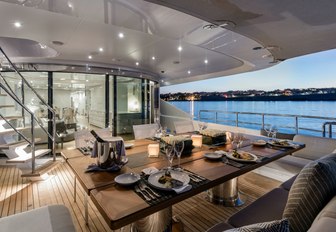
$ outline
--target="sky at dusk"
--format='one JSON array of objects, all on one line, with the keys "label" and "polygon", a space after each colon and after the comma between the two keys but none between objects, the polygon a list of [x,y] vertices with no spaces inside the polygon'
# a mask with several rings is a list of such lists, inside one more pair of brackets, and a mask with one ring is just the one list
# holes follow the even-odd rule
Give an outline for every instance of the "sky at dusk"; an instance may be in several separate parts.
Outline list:
[{"label": "sky at dusk", "polygon": [[198,92],[203,91],[207,92],[220,91],[218,92],[233,90],[248,90],[253,89],[270,91],[268,90],[294,88],[311,88],[336,87],[336,49],[327,51],[299,57],[287,60],[270,68],[257,71],[210,79],[202,81],[192,82],[164,87],[160,87],[160,93],[193,92]]}]

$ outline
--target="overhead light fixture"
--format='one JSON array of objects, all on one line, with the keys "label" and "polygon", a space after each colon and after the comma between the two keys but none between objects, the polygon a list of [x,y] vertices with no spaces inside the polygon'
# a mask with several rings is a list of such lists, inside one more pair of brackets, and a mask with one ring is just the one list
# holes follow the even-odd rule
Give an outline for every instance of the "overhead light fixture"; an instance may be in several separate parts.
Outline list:
[{"label": "overhead light fixture", "polygon": [[183,46],[178,46],[178,48],[177,48],[179,52],[181,52],[183,48],[181,47]]},{"label": "overhead light fixture", "polygon": [[90,80],[86,79],[86,83],[87,82]]},{"label": "overhead light fixture", "polygon": [[14,23],[14,26],[17,28],[21,28],[22,27],[22,23],[17,21],[17,22]]},{"label": "overhead light fixture", "polygon": [[91,70],[90,66],[89,68],[88,66],[88,70]]},{"label": "overhead light fixture", "polygon": [[191,74],[191,71],[189,70],[186,72],[189,74]]},{"label": "overhead light fixture", "polygon": [[89,54],[88,59],[92,59],[92,56],[90,55]]},{"label": "overhead light fixture", "polygon": [[134,63],[137,65],[135,66],[139,66],[139,62]]},{"label": "overhead light fixture", "polygon": [[124,35],[121,31],[118,35],[119,38],[124,38]]},{"label": "overhead light fixture", "polygon": [[204,62],[206,64],[208,64],[208,59],[205,59]]},{"label": "overhead light fixture", "polygon": [[104,50],[101,46],[99,49],[99,52],[103,52]]},{"label": "overhead light fixture", "polygon": [[152,56],[152,60],[155,60],[157,58],[154,56]]}]

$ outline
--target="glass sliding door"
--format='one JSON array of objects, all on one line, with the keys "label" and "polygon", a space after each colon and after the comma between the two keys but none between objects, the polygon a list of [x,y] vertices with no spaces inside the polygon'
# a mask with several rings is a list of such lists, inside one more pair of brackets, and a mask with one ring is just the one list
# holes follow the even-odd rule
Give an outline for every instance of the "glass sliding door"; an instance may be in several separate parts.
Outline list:
[{"label": "glass sliding door", "polygon": [[116,130],[117,134],[129,139],[133,138],[133,125],[144,124],[150,123],[150,98],[148,81],[146,80],[139,79],[128,77],[117,76],[117,87],[116,99],[117,103],[117,121],[116,119],[117,126]]},{"label": "glass sliding door", "polygon": [[54,73],[53,79],[54,93],[54,108],[58,111],[59,117],[58,119],[62,121],[66,124],[76,124],[77,129],[81,129],[85,128],[92,129],[105,127],[104,118],[105,110],[104,79],[104,75],[85,74],[77,73]]}]

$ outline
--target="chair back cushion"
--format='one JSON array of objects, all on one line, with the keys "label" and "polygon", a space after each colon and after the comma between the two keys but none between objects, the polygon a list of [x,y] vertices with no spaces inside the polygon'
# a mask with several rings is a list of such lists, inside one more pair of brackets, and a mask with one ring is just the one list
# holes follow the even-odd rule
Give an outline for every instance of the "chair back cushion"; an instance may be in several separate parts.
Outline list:
[{"label": "chair back cushion", "polygon": [[255,232],[259,231],[266,232],[289,232],[289,228],[288,221],[287,219],[281,219],[283,220],[278,220],[267,222],[260,223],[248,225],[243,227],[235,228],[233,229],[225,230],[225,232]]},{"label": "chair back cushion", "polygon": [[290,226],[290,231],[296,232],[307,231],[310,227],[317,215],[335,194],[336,192],[336,154],[330,154],[318,160],[310,162],[303,168],[294,182],[289,192],[288,200],[283,214],[283,218],[288,218]]}]

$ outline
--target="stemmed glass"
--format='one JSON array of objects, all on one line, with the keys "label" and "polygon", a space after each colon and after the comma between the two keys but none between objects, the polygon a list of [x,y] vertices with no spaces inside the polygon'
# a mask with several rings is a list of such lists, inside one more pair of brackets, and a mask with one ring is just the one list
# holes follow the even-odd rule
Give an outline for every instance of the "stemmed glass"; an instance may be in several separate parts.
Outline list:
[{"label": "stemmed glass", "polygon": [[167,169],[168,173],[171,169],[174,155],[174,143],[172,144],[165,144],[165,151],[168,162],[168,171]]},{"label": "stemmed glass", "polygon": [[273,125],[270,130],[270,134],[273,140],[274,139],[276,138],[276,133],[277,135],[278,130],[277,126]]},{"label": "stemmed glass", "polygon": [[271,137],[270,136],[272,128],[272,125],[268,125],[264,127],[265,132],[267,133],[267,137]]},{"label": "stemmed glass", "polygon": [[[232,140],[231,141],[233,149],[235,147],[237,148],[233,150],[238,150],[241,146],[243,142],[244,138],[242,134],[238,133],[234,133],[235,134],[232,134],[231,138]],[[236,147],[235,145],[236,143]]]},{"label": "stemmed glass", "polygon": [[208,123],[204,122],[199,121],[198,123],[198,127],[199,131],[203,130],[207,128],[207,124]]},{"label": "stemmed glass", "polygon": [[180,167],[180,161],[181,155],[183,151],[184,147],[184,141],[175,141],[174,145],[174,149],[178,158],[178,166],[177,170],[183,170]]}]

